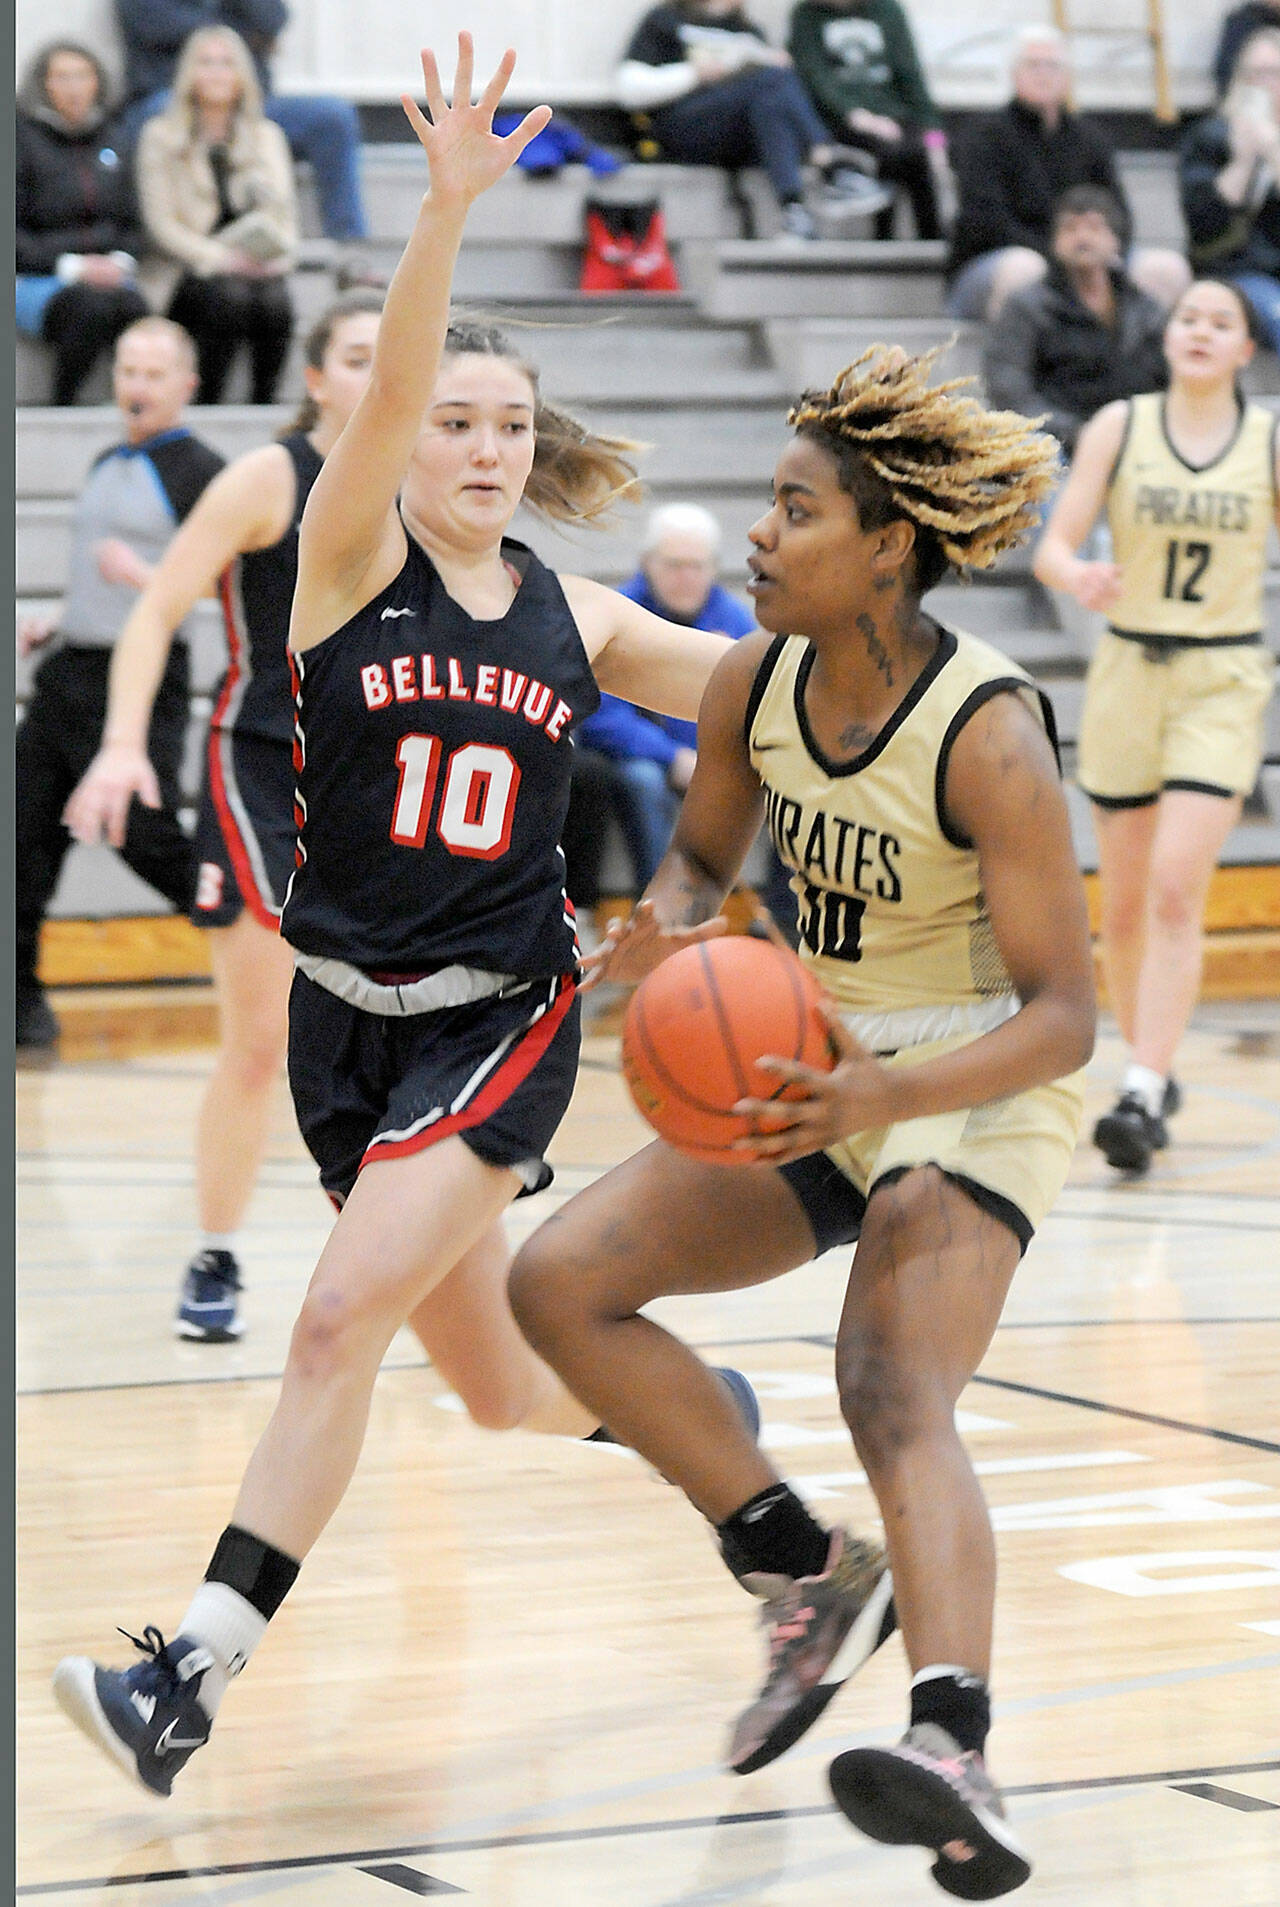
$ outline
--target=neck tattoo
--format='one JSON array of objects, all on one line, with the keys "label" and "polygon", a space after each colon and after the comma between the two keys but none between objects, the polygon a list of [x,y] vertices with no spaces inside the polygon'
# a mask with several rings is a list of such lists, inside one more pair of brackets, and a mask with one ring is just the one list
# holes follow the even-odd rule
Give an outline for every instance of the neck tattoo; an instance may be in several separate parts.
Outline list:
[{"label": "neck tattoo", "polygon": [[855,626],[866,642],[868,654],[889,688],[895,685],[895,674],[892,661],[880,638],[873,618],[867,612],[860,612],[855,619]]}]

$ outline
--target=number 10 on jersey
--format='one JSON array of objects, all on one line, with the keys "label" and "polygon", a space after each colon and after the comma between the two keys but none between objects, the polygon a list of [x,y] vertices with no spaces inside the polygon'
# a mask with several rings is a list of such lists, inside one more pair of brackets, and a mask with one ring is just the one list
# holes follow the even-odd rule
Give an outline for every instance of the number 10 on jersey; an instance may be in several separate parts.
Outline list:
[{"label": "number 10 on jersey", "polygon": [[[443,785],[435,818],[435,831],[445,848],[456,856],[493,860],[499,858],[509,847],[521,769],[505,747],[470,742],[450,753],[444,768]],[[396,751],[399,779],[390,830],[391,839],[400,845],[421,849],[426,843],[444,748],[438,736],[411,734],[401,738]]]}]

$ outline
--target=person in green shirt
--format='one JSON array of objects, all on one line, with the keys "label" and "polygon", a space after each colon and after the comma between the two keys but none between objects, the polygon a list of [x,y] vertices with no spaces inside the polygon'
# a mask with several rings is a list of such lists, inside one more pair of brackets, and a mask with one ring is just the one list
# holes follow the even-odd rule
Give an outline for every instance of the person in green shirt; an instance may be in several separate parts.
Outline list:
[{"label": "person in green shirt", "polygon": [[[910,199],[917,236],[928,240],[942,237],[938,184],[946,172],[946,139],[924,76],[908,19],[899,0],[800,0],[791,13],[788,45],[795,67],[835,139],[868,152],[876,159],[881,180],[902,187]],[[876,214],[876,237],[892,237],[893,204]]]}]

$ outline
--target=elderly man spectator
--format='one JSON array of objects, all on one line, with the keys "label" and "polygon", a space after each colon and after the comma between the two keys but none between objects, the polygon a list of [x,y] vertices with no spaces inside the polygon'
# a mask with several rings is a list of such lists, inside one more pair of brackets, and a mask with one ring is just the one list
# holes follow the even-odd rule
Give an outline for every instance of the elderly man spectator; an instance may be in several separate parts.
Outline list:
[{"label": "elderly man spectator", "polygon": [[1220,109],[1192,127],[1180,154],[1180,186],[1193,266],[1200,275],[1223,279],[1235,285],[1249,301],[1273,351],[1280,351],[1280,26],[1258,28],[1241,45]]},{"label": "elderly man spectator", "polygon": [[[667,848],[679,796],[687,788],[696,759],[696,723],[651,716],[619,698],[605,694],[598,711],[584,721],[578,734],[582,746],[610,759],[621,779],[615,790],[615,809],[640,890],[646,886]],[[648,521],[637,572],[620,586],[619,592],[664,618],[689,626],[739,637],[755,626],[752,614],[716,582],[721,537],[717,519],[698,505],[672,505],[656,510]]]},{"label": "elderly man spectator", "polygon": [[[1070,186],[1088,184],[1107,190],[1123,209],[1127,247],[1132,224],[1111,152],[1099,131],[1067,107],[1072,75],[1064,37],[1051,26],[1025,27],[1016,37],[1011,72],[1013,97],[998,113],[981,117],[956,140],[954,156],[958,196],[949,272],[948,312],[962,319],[996,318],[1008,295],[1039,280],[1046,271],[1054,206]],[[1172,251],[1146,250],[1134,254],[1129,265],[1135,281],[1167,309],[1190,281],[1185,259]]]},{"label": "elderly man spectator", "polygon": [[197,28],[225,25],[240,35],[252,53],[267,116],[283,130],[294,158],[307,161],[312,168],[325,235],[340,242],[365,238],[368,231],[360,184],[360,125],[354,106],[336,96],[274,95],[268,58],[290,15],[285,0],[114,0],[125,51],[128,121],[134,136],[144,120],[164,108],[184,43]]},{"label": "elderly man spectator", "polygon": [[1114,197],[1099,188],[1079,186],[1066,191],[1055,210],[1047,275],[1038,283],[1010,296],[987,336],[983,372],[992,402],[1027,416],[1046,415],[1047,427],[1070,454],[1082,425],[1106,403],[1165,386],[1167,372],[1162,343],[1166,314],[1129,278],[1122,261],[1124,219]]},{"label": "elderly man spectator", "polygon": [[[19,1047],[52,1046],[60,1029],[36,975],[39,932],[71,839],[61,815],[102,740],[112,646],[153,566],[224,460],[185,428],[182,415],[196,388],[195,356],[189,337],[167,318],[149,317],[137,321],[116,341],[113,394],[124,423],[124,439],[97,457],[75,506],[66,596],[56,620],[27,620],[18,631],[22,654],[48,647],[15,742],[16,816],[16,1042]],[[155,702],[148,750],[160,784],[161,807],[132,806],[121,858],[174,906],[184,910],[193,898],[194,852],[178,821],[179,774],[188,722],[188,653],[184,641],[174,643]]]}]

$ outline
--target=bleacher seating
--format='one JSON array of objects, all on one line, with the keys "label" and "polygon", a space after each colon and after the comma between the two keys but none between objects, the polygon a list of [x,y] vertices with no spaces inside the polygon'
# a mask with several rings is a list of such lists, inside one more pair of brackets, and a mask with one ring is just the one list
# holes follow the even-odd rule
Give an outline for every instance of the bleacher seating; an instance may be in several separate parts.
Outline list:
[{"label": "bleacher seating", "polygon": [[[651,502],[695,499],[713,510],[724,527],[728,582],[745,579],[746,529],[763,508],[788,401],[801,387],[826,381],[869,343],[890,338],[914,350],[946,345],[940,369],[953,376],[978,370],[978,334],[942,315],[940,247],[835,237],[807,247],[743,241],[739,206],[724,173],[697,168],[635,166],[603,183],[576,166],[547,181],[515,175],[478,203],[459,267],[459,300],[511,321],[514,341],[541,369],[543,390],[594,423],[651,444],[643,465]],[[20,349],[17,439],[17,590],[19,615],[56,599],[65,570],[70,508],[92,456],[117,434],[114,413],[105,407],[50,411],[31,403],[43,390],[38,352]],[[1063,612],[1033,580],[1023,555],[993,577],[935,592],[935,612],[990,637],[1043,680],[1055,702],[1070,760],[1094,618]],[[661,197],[685,290],[682,294],[593,298],[576,290],[583,199],[600,191]],[[365,184],[374,227],[373,257],[392,267],[424,183],[416,148],[369,148]],[[91,916],[157,911],[159,904],[113,857],[77,848],[68,859],[54,914]],[[632,570],[640,520],[633,510],[601,531],[560,532],[518,523],[548,561],[613,582]],[[1228,860],[1280,859],[1280,715],[1274,710],[1262,796],[1228,845]],[[1142,239],[1175,241],[1177,213],[1168,156],[1144,155],[1123,164]],[[212,603],[198,610],[187,788],[197,786],[200,739],[223,656],[219,620]],[[289,417],[289,404],[267,412],[233,405],[194,413],[195,428],[231,457],[265,440]],[[298,275],[300,330],[332,293],[331,272],[320,267]],[[1095,861],[1086,803],[1072,808],[1084,864]],[[1272,564],[1269,598],[1273,639],[1280,644],[1280,564]],[[1276,362],[1269,359],[1249,379],[1255,391],[1280,391]],[[283,386],[293,396],[301,386],[297,348]],[[30,666],[19,666],[19,703],[29,687]]]}]

